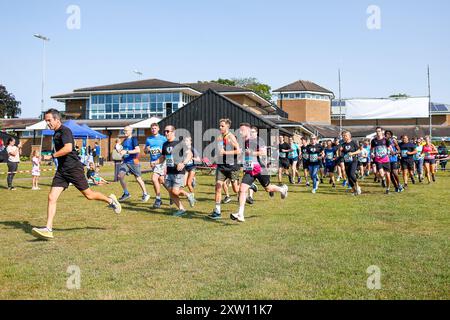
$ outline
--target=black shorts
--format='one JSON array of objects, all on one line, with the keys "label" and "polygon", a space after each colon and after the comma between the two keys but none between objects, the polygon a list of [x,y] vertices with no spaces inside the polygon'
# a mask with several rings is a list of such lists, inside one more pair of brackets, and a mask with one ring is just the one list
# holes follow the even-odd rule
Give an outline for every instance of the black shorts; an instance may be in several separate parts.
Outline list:
[{"label": "black shorts", "polygon": [[368,162],[362,162],[358,161],[358,166],[360,167],[363,166],[361,167],[366,167],[368,164]]},{"label": "black shorts", "polygon": [[396,162],[390,162],[390,168],[393,172],[393,170],[398,170],[399,168],[399,163],[395,161]]},{"label": "black shorts", "polygon": [[242,183],[250,186],[254,183],[255,180],[258,180],[262,187],[266,188],[266,187],[270,185],[270,176],[268,175],[264,175],[260,174],[253,176],[249,173],[245,173],[243,179],[242,178]]},{"label": "black shorts", "polygon": [[309,161],[304,159],[302,159],[302,165],[304,170],[307,170],[309,166]]},{"label": "black shorts", "polygon": [[66,189],[68,188],[71,182],[79,191],[84,191],[90,188],[89,187],[84,171],[83,167],[77,165],[76,167],[68,169],[61,170],[57,170],[52,183],[52,187],[60,187]]},{"label": "black shorts", "polygon": [[344,162],[344,158],[341,156],[340,156],[336,158],[336,164],[339,165]]},{"label": "black shorts", "polygon": [[298,164],[299,158],[297,157],[293,158],[289,158],[289,162],[292,167],[295,161],[296,162],[297,162]]},{"label": "black shorts", "polygon": [[431,165],[435,165],[436,163],[436,159],[424,159],[424,163],[427,163]]},{"label": "black shorts", "polygon": [[410,160],[402,160],[401,162],[401,166],[403,170],[414,170],[414,162],[411,158]]},{"label": "black shorts", "polygon": [[289,169],[290,165],[289,160],[287,158],[283,158],[279,160],[279,167],[283,169]]},{"label": "black shorts", "polygon": [[387,172],[390,172],[391,170],[391,164],[390,162],[382,163],[375,162],[376,167],[377,171],[378,171],[382,169]]},{"label": "black shorts", "polygon": [[334,173],[336,165],[334,161],[330,163],[325,163],[325,168],[328,174],[329,173]]},{"label": "black shorts", "polygon": [[195,171],[196,167],[196,165],[192,165],[190,166],[186,166],[185,169],[187,172]]}]

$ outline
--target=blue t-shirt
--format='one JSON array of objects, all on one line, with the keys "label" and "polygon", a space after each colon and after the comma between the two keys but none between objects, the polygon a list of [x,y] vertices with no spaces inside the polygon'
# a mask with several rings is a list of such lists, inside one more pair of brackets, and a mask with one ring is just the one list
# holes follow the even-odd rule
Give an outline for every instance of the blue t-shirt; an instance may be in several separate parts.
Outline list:
[{"label": "blue t-shirt", "polygon": [[[135,149],[138,145],[139,147],[138,141],[136,137],[132,137],[123,141],[122,146],[123,146],[123,150],[127,151],[131,151]],[[123,162],[126,163],[134,163],[134,161],[138,156],[138,154],[131,154],[127,155],[124,155]]]},{"label": "blue t-shirt", "polygon": [[100,156],[101,152],[100,146],[98,144],[95,148],[95,151],[97,156]]},{"label": "blue t-shirt", "polygon": [[324,150],[325,154],[325,161],[326,165],[332,165],[334,162],[334,158],[336,157],[336,153],[337,149],[336,147],[331,147],[333,148],[327,148]]},{"label": "blue t-shirt", "polygon": [[146,148],[150,146],[150,161],[152,162],[157,161],[160,157],[162,153],[162,150],[163,144],[168,140],[163,136],[159,134],[156,136],[150,136],[146,141]]},{"label": "blue t-shirt", "polygon": [[389,158],[390,156],[390,162],[397,162],[398,160],[398,156],[397,152],[400,150],[397,150],[397,149],[393,141],[394,140],[391,140],[391,144],[390,149],[391,147],[391,152]]},{"label": "blue t-shirt", "polygon": [[294,150],[288,153],[288,157],[289,159],[293,159],[298,158],[300,152],[299,151],[300,148],[299,147],[297,143],[293,143],[290,148]]},{"label": "blue t-shirt", "polygon": [[371,146],[369,145],[364,145],[364,147],[363,147],[367,152],[368,157],[367,158],[367,162],[370,163],[371,161]]}]

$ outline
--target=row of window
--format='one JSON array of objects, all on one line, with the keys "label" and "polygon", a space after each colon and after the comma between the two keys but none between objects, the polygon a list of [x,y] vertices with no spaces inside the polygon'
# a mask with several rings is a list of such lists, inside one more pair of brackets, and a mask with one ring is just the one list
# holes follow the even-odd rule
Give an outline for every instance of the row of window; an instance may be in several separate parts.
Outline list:
[{"label": "row of window", "polygon": [[304,99],[325,100],[330,100],[330,96],[326,95],[317,94],[303,93],[286,93],[282,94],[279,94],[278,97],[279,100],[285,100]]},{"label": "row of window", "polygon": [[[20,137],[23,138],[33,138],[33,131],[22,131]],[[133,132],[134,136],[135,135],[137,134],[141,136],[145,135],[145,129],[134,129]],[[41,131],[39,130],[40,131],[36,131],[36,138],[41,138]],[[124,137],[124,133],[121,129],[119,135]],[[113,119],[127,119],[126,117],[124,118],[125,117],[117,118],[117,117]],[[151,115],[154,116],[158,116],[156,115]],[[135,119],[133,118],[128,118],[131,119]],[[147,117],[143,118],[144,119]]]},{"label": "row of window", "polygon": [[134,103],[132,104],[102,104],[90,105],[89,110],[91,114],[104,113],[141,113],[156,112],[163,113],[167,107],[171,107],[172,112],[178,111],[179,104],[175,103],[169,104],[171,103]]},{"label": "row of window", "polygon": [[182,99],[183,103],[187,104],[188,103],[189,103],[197,97],[189,95],[188,94],[182,93]]},{"label": "row of window", "polygon": [[108,119],[106,120],[113,119],[147,119],[153,117],[157,117],[162,119],[165,115],[161,113],[139,114],[135,114],[137,113],[131,114],[126,114],[120,113],[122,114],[99,114],[91,115],[90,119],[95,120],[103,120]]},{"label": "row of window", "polygon": [[180,102],[180,92],[172,92],[170,93],[149,93],[127,94],[119,94],[111,95],[113,94],[93,95],[91,97],[91,104],[105,104],[142,103],[146,103],[150,102],[154,103],[158,102],[162,103],[167,102]]}]

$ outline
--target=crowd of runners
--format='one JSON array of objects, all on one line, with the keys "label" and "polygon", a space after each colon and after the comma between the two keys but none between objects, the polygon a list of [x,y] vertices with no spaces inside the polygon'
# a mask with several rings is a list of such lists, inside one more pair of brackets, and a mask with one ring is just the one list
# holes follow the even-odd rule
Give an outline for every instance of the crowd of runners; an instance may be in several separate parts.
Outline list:
[{"label": "crowd of runners", "polygon": [[[215,203],[211,207],[211,213],[206,217],[216,220],[222,219],[222,207],[231,201],[231,191],[239,203],[239,209],[228,217],[234,221],[245,222],[245,205],[254,203],[254,193],[258,192],[257,181],[270,198],[278,194],[284,200],[288,195],[288,186],[283,183],[284,176],[288,176],[290,185],[303,184],[310,189],[313,194],[320,192],[320,186],[326,179],[334,189],[339,184],[348,189],[349,194],[359,197],[364,191],[359,183],[373,173],[375,182],[379,183],[384,193],[388,194],[393,191],[400,193],[406,189],[409,183],[431,183],[436,181],[436,160],[446,163],[448,156],[440,157],[438,149],[431,141],[430,137],[411,139],[404,134],[397,140],[392,132],[377,128],[376,135],[372,140],[356,141],[348,131],[344,131],[339,139],[319,142],[318,137],[302,137],[298,144],[292,137],[280,136],[278,148],[274,150],[272,146],[266,146],[264,140],[260,138],[258,128],[248,123],[241,123],[237,132],[233,133],[230,128],[232,124],[229,119],[222,119],[219,123],[220,133],[216,139]],[[148,202],[150,197],[143,179],[139,159],[141,149],[129,126],[124,129],[125,137],[122,143],[116,145],[115,152],[123,157],[118,176],[124,194],[119,198],[112,194],[108,197],[99,192],[91,190],[85,177],[83,164],[79,160],[74,149],[74,141],[71,131],[62,124],[59,112],[52,109],[45,114],[45,119],[50,129],[55,130],[54,140],[55,150],[54,156],[59,163],[48,199],[48,215],[46,228],[33,228],[32,234],[41,239],[53,239],[53,220],[56,213],[56,204],[60,195],[71,184],[79,190],[87,199],[105,202],[116,213],[122,212],[121,203],[133,198],[127,187],[126,178],[129,174],[134,176],[142,191],[141,202]],[[184,201],[188,201],[190,207],[195,207],[196,166],[203,162],[194,146],[190,137],[177,138],[175,126],[167,125],[161,133],[158,123],[151,124],[151,135],[146,142],[144,152],[149,155],[155,199],[152,207],[156,209],[168,204],[163,203],[161,193],[168,192],[170,203],[177,208],[173,215],[180,217],[187,213]],[[274,158],[278,168],[277,184],[271,182],[273,164]]]}]

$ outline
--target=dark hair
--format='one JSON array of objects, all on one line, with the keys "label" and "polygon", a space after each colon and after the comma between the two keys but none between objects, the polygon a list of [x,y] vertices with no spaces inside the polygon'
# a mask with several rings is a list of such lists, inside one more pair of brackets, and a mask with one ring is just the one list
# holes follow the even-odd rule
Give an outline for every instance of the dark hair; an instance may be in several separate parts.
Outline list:
[{"label": "dark hair", "polygon": [[11,141],[15,141],[16,140],[12,137],[9,137],[7,140],[6,146],[7,145],[9,145]]},{"label": "dark hair", "polygon": [[383,128],[378,126],[379,127],[376,127],[375,131],[379,130],[377,129],[383,130]]},{"label": "dark hair", "polygon": [[60,120],[61,118],[61,113],[57,110],[52,108],[48,110],[47,110],[44,115],[51,114],[52,114],[53,118],[56,119]]},{"label": "dark hair", "polygon": [[251,128],[251,125],[248,123],[244,122],[240,124],[240,127],[245,126]]},{"label": "dark hair", "polygon": [[393,138],[393,132],[391,130],[387,130],[386,129],[385,134],[390,134]]},{"label": "dark hair", "polygon": [[221,119],[219,120],[219,124],[223,122],[229,126],[230,128],[232,123],[230,119],[226,118],[225,119]]}]

